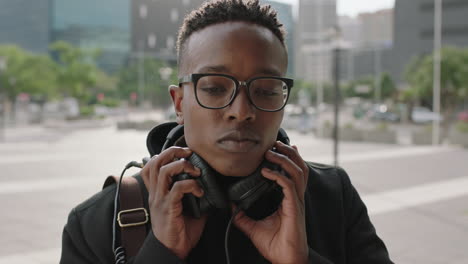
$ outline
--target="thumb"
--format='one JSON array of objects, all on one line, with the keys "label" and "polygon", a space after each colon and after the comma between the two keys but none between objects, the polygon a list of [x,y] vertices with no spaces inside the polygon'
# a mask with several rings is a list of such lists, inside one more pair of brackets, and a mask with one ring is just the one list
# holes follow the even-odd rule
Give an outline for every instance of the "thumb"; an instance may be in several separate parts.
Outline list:
[{"label": "thumb", "polygon": [[236,227],[244,233],[247,237],[251,238],[256,221],[255,221],[249,217],[242,211],[234,205],[233,206],[233,213],[237,213],[234,217],[233,221]]}]

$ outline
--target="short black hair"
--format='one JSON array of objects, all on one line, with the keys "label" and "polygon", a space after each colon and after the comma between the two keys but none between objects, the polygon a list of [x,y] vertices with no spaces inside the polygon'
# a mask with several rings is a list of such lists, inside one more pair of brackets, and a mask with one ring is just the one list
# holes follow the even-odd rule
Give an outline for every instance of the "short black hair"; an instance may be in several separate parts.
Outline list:
[{"label": "short black hair", "polygon": [[277,12],[268,5],[260,5],[258,0],[215,0],[206,2],[197,9],[196,9],[186,16],[178,34],[177,45],[178,62],[180,67],[181,58],[186,40],[195,32],[201,30],[211,25],[227,22],[247,22],[263,26],[270,30],[280,41],[283,46],[285,46],[284,40],[285,38],[286,32],[283,26],[279,21],[277,17]]}]

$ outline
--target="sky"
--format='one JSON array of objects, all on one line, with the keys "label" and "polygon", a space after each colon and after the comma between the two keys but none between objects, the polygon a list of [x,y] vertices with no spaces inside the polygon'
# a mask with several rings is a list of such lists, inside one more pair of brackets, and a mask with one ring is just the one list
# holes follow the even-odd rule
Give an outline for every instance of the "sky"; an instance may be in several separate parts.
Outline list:
[{"label": "sky", "polygon": [[[370,12],[382,9],[389,8],[393,7],[395,0],[337,0],[338,4],[337,8],[338,10],[338,14],[341,15],[355,16],[360,13],[366,12]],[[276,1],[283,2],[291,3],[297,6],[299,0],[278,0]]]},{"label": "sky", "polygon": [[389,8],[393,7],[395,0],[338,0],[338,5],[337,7],[339,15],[347,15],[354,16],[360,13],[365,12],[374,11],[382,9]]}]

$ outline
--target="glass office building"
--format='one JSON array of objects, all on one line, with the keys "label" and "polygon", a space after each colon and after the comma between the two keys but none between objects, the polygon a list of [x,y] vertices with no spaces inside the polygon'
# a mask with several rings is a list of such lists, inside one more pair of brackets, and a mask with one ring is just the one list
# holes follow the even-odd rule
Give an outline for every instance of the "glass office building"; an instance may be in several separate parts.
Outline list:
[{"label": "glass office building", "polygon": [[51,9],[52,41],[63,40],[80,47],[93,49],[97,48],[101,50],[101,55],[98,59],[98,66],[106,71],[111,72],[118,70],[124,63],[130,51],[130,0],[52,0],[52,5]]},{"label": "glass office building", "polygon": [[26,50],[37,53],[47,53],[50,39],[50,21],[49,8],[50,0],[0,0],[0,45],[17,45]]}]

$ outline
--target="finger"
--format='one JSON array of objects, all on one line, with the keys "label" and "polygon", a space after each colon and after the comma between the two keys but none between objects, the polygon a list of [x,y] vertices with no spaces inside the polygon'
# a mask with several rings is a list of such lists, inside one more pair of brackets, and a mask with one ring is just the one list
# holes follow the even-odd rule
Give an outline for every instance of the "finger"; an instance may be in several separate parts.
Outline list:
[{"label": "finger", "polygon": [[[159,169],[160,168],[155,165],[150,165],[149,168],[149,181],[150,187],[149,191],[150,193],[154,193],[157,185],[158,175]],[[151,162],[154,164],[156,164],[157,163],[158,155],[154,155],[150,161]]]},{"label": "finger", "polygon": [[283,202],[287,201],[292,202],[293,205],[295,200],[296,202],[299,198],[302,203],[304,199],[300,199],[301,196],[298,195],[296,187],[294,181],[282,175],[278,172],[277,171],[273,171],[267,168],[263,168],[262,171],[262,175],[266,178],[271,180],[275,182],[280,186],[282,187],[282,189],[284,196]]},{"label": "finger", "polygon": [[306,187],[308,180],[309,173],[309,169],[307,165],[303,159],[298,151],[298,147],[294,145],[290,146],[281,142],[282,141],[277,141],[279,142],[276,142],[275,146],[279,152],[287,156],[297,165],[302,169],[303,173],[303,177],[304,177],[302,186]]},{"label": "finger", "polygon": [[168,200],[169,211],[175,210],[174,211],[175,214],[179,214],[182,213],[182,205],[181,201],[184,195],[190,193],[194,195],[199,198],[203,196],[204,193],[202,188],[199,185],[193,178],[189,180],[185,180],[176,182],[170,191],[168,196]]},{"label": "finger", "polygon": [[292,161],[302,168],[302,167],[306,167],[305,163],[303,159],[300,155],[298,151],[297,146],[293,145],[291,146],[287,145],[280,141],[275,142],[275,146],[278,152],[283,154],[290,158]]},{"label": "finger", "polygon": [[[151,166],[148,164],[150,163],[151,159],[148,161],[142,169],[140,173],[145,186],[149,192],[150,182],[150,174]],[[154,157],[153,155],[152,159]]]},{"label": "finger", "polygon": [[179,159],[183,158],[187,158],[192,154],[192,150],[188,149],[190,148],[185,148],[177,147],[174,146],[167,149],[160,154],[156,162],[156,166],[159,168],[167,164]]},{"label": "finger", "polygon": [[[233,221],[234,221],[235,226],[240,230],[250,239],[251,239],[253,233],[252,232],[256,223],[256,221],[255,221],[246,215],[243,211],[239,211],[237,215],[235,216]],[[238,207],[233,206],[233,213],[237,208]]]},{"label": "finger", "polygon": [[165,195],[168,193],[173,181],[172,177],[179,174],[184,173],[190,174],[192,176],[197,177],[201,175],[201,169],[197,168],[192,164],[188,161],[184,159],[176,161],[163,166],[160,170],[158,178],[159,183],[156,187],[156,192],[160,195]]},{"label": "finger", "polygon": [[274,152],[270,150],[265,154],[266,159],[272,162],[280,165],[283,169],[291,178],[293,180],[295,184],[298,188],[298,193],[302,193],[304,188],[303,189],[304,183],[304,178],[302,169],[287,156],[280,153]]},{"label": "finger", "polygon": [[145,166],[143,170],[145,174],[143,174],[146,179],[144,179],[145,184],[149,192],[153,192],[156,188],[159,176],[159,172],[161,167],[173,161],[181,158],[185,158],[191,155],[192,153],[191,149],[185,148],[175,147],[171,147],[160,154],[153,156],[150,160]]}]

